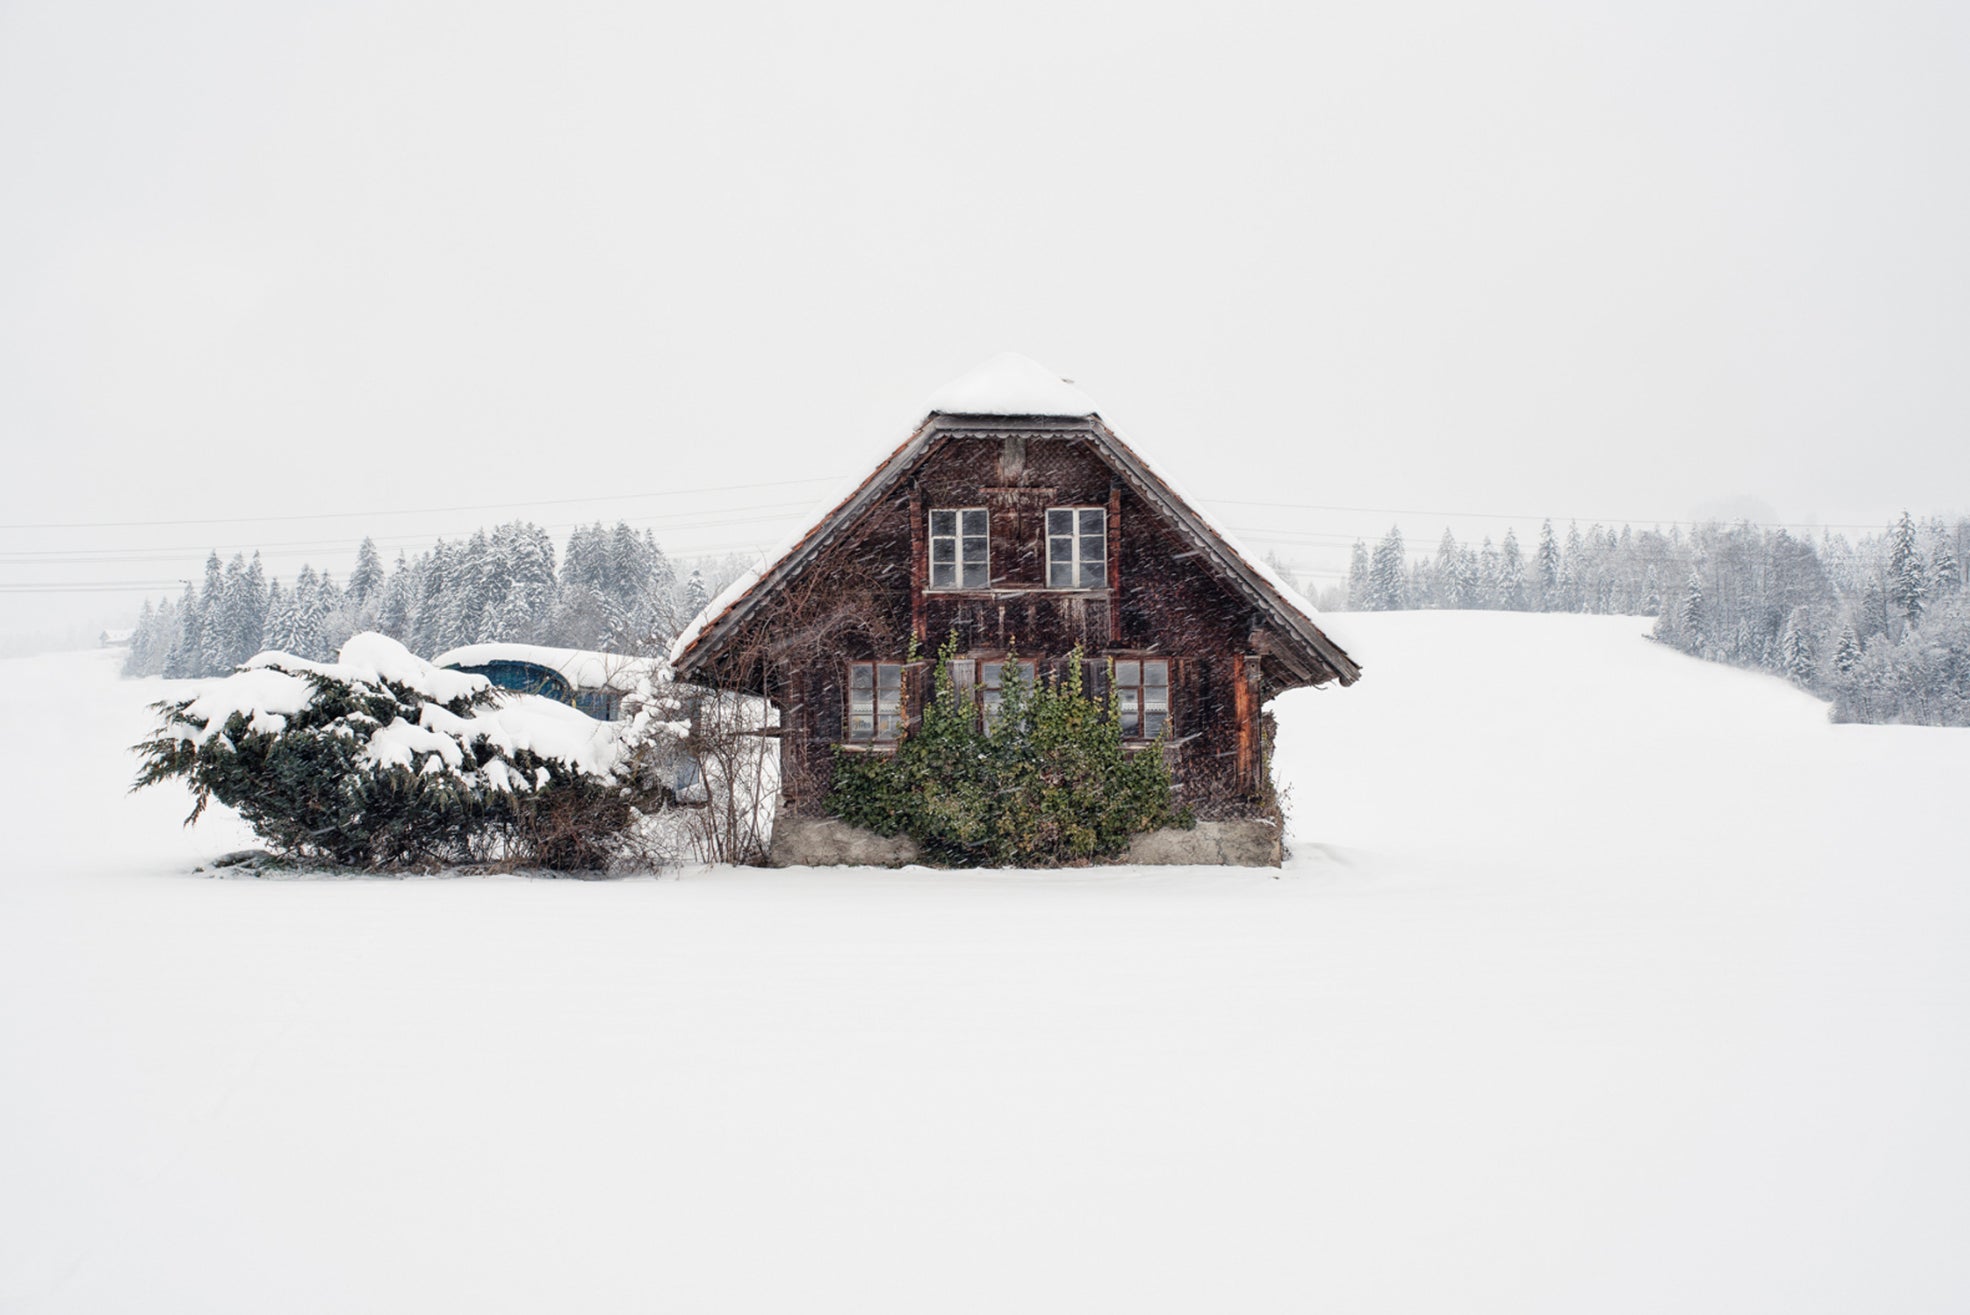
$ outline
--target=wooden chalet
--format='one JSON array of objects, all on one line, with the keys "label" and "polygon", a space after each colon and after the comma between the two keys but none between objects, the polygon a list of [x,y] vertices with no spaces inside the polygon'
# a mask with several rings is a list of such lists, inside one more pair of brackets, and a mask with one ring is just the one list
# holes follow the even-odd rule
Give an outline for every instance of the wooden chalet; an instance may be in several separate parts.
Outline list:
[{"label": "wooden chalet", "polygon": [[1234,544],[1104,423],[1084,394],[1023,357],[1005,355],[940,392],[922,425],[854,490],[765,569],[734,584],[679,638],[672,655],[677,680],[765,696],[781,710],[782,816],[820,817],[835,751],[885,752],[909,732],[929,685],[929,662],[951,634],[958,638],[954,683],[989,718],[1013,652],[1029,675],[1058,674],[1072,649],[1081,646],[1093,690],[1114,689],[1126,740],[1170,754],[1180,795],[1204,818],[1246,816],[1265,793],[1266,701],[1288,689],[1358,679],[1358,666],[1323,631],[1302,599]]}]

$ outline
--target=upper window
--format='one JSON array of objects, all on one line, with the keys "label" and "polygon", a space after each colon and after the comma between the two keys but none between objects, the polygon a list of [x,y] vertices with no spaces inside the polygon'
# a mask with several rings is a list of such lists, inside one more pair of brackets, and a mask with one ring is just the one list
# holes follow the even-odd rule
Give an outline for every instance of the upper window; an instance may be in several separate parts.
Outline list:
[{"label": "upper window", "polygon": [[851,662],[849,668],[848,715],[847,737],[850,741],[877,742],[893,741],[899,738],[903,722],[903,667],[901,663]]},{"label": "upper window", "polygon": [[1048,587],[1091,589],[1106,587],[1107,581],[1106,540],[1106,510],[1101,508],[1051,508],[1046,512]]},{"label": "upper window", "polygon": [[984,508],[936,510],[930,511],[930,587],[934,589],[983,589],[989,587],[989,516]]},{"label": "upper window", "polygon": [[1162,734],[1168,722],[1170,705],[1169,663],[1167,659],[1118,660],[1113,663],[1114,690],[1123,738],[1132,739],[1154,739]]}]

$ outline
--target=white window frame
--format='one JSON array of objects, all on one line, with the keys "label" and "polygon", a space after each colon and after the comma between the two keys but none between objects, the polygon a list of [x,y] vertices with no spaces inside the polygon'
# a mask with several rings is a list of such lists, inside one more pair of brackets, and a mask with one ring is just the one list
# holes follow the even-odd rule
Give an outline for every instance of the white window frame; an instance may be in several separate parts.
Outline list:
[{"label": "white window frame", "polygon": [[[1110,684],[1123,739],[1133,741],[1150,741],[1159,737],[1171,724],[1173,709],[1172,689],[1173,663],[1165,657],[1119,657],[1111,659]],[[1160,674],[1160,684],[1151,676]]]},{"label": "white window frame", "polygon": [[[927,589],[939,591],[956,591],[988,589],[991,581],[989,511],[983,507],[936,508],[929,511],[927,520],[928,536]],[[949,561],[939,562],[940,545],[949,545]],[[939,530],[939,517],[950,517],[949,529],[943,532]],[[968,526],[980,529],[980,533],[966,533]],[[948,577],[940,581],[940,568],[948,572]],[[977,551],[966,551],[969,544]]]},{"label": "white window frame", "polygon": [[[848,662],[845,685],[845,743],[888,744],[901,739],[904,717],[905,663],[872,661]],[[884,673],[895,672],[892,687],[884,689]],[[858,689],[858,674],[867,672],[866,686]]]},{"label": "white window frame", "polygon": [[[1108,535],[1107,508],[1098,506],[1048,507],[1044,526],[1047,549],[1047,589],[1105,589],[1108,585]],[[1056,533],[1056,516],[1071,515],[1070,532],[1064,535]],[[1056,583],[1056,566],[1065,566],[1070,583]],[[1090,559],[1085,550],[1090,543],[1099,544],[1099,559]],[[1088,517],[1094,517],[1097,528],[1091,533],[1088,528]],[[1088,583],[1092,567],[1095,583]]]}]

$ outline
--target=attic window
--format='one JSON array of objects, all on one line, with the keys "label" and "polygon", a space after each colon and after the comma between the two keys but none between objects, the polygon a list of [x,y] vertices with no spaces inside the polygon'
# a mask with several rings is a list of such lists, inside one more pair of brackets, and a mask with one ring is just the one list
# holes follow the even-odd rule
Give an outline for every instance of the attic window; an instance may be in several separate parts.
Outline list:
[{"label": "attic window", "polygon": [[903,666],[899,663],[867,662],[849,662],[847,739],[851,741],[874,742],[894,741],[899,737],[902,725]]},{"label": "attic window", "polygon": [[936,509],[930,512],[930,589],[983,589],[989,587],[989,517],[985,508]]},{"label": "attic window", "polygon": [[1107,585],[1106,538],[1106,510],[1098,507],[1050,508],[1046,515],[1048,575],[1048,588],[1097,589]]}]

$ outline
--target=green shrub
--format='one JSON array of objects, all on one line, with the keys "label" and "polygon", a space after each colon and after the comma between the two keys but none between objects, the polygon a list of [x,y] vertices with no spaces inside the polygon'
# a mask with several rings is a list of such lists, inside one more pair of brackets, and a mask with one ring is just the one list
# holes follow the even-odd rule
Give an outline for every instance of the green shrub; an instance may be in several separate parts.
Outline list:
[{"label": "green shrub", "polygon": [[624,727],[599,723],[552,701],[496,692],[483,678],[434,668],[379,634],[352,638],[337,664],[312,663],[281,654],[263,654],[226,679],[202,684],[191,697],[158,703],[158,728],[135,749],[143,760],[135,787],[181,779],[194,794],[193,823],[214,798],[234,809],[275,852],[287,859],[366,869],[416,869],[471,862],[571,870],[605,867],[650,792],[636,784],[632,745]]},{"label": "green shrub", "polygon": [[837,751],[828,808],[844,820],[887,836],[908,835],[931,861],[950,865],[1048,866],[1118,855],[1135,834],[1192,821],[1174,802],[1171,775],[1159,744],[1134,751],[1124,748],[1114,702],[1092,698],[1084,691],[1082,651],[1072,653],[1062,678],[1026,682],[1014,655],[1008,655],[1001,706],[990,729],[981,728],[976,708],[956,695],[949,673],[957,642],[952,637],[938,656],[933,684],[920,721],[891,755]]}]

